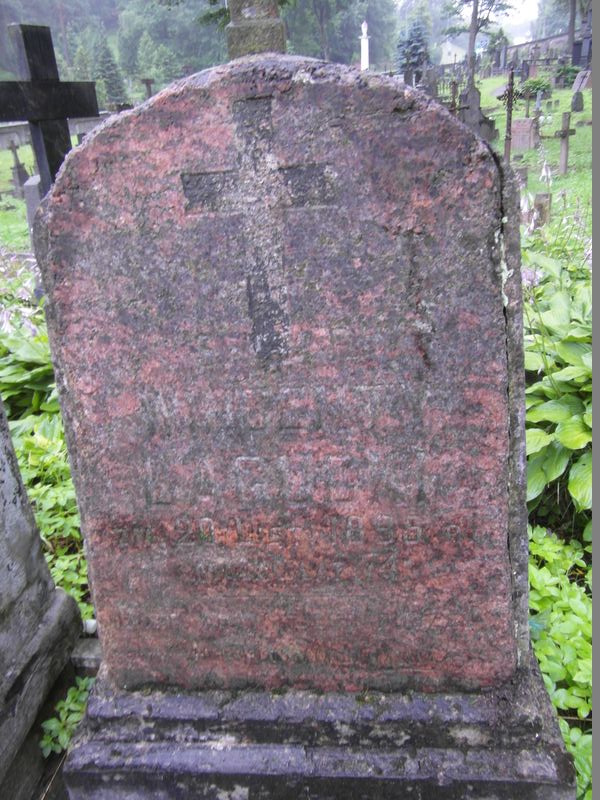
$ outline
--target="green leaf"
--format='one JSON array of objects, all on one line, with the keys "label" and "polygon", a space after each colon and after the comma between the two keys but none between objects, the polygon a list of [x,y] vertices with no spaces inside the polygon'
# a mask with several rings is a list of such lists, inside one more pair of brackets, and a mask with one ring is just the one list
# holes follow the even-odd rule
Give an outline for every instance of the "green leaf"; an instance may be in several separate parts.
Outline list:
[{"label": "green leaf", "polygon": [[526,432],[526,451],[528,455],[538,452],[554,440],[554,435],[537,428],[529,428]]},{"label": "green leaf", "polygon": [[567,335],[571,317],[571,301],[569,293],[565,290],[554,292],[548,311],[541,312],[540,317],[543,325],[550,330],[557,333],[561,336]]},{"label": "green leaf", "polygon": [[591,356],[591,345],[585,343],[569,341],[561,341],[556,346],[556,351],[560,358],[568,364],[576,366],[585,366],[583,359],[586,356]]},{"label": "green leaf", "polygon": [[526,418],[529,421],[536,422],[543,421],[560,422],[568,420],[575,415],[580,414],[584,408],[583,403],[578,397],[568,395],[556,400],[551,400],[536,406],[528,411]]},{"label": "green leaf", "polygon": [[592,520],[589,520],[584,529],[583,534],[583,542],[592,542],[592,531],[593,533],[592,524]]},{"label": "green leaf", "polygon": [[546,475],[543,466],[545,459],[545,452],[532,459],[528,459],[527,466],[527,502],[531,501],[540,495],[546,487],[547,481]]},{"label": "green leaf", "polygon": [[585,412],[583,415],[583,419],[586,425],[591,429],[592,427],[592,411],[588,411],[590,412]]},{"label": "green leaf", "polygon": [[588,443],[592,441],[592,432],[585,423],[582,415],[578,415],[565,422],[561,422],[556,429],[556,437],[560,443],[572,450],[576,450],[585,447]]},{"label": "green leaf", "polygon": [[554,258],[549,257],[542,253],[536,251],[536,252],[528,252],[528,261],[530,264],[534,264],[540,267],[548,274],[554,276],[552,277],[560,278],[562,267],[562,262]]},{"label": "green leaf", "polygon": [[552,374],[552,379],[561,382],[568,382],[572,381],[577,382],[583,382],[590,378],[590,372],[587,367],[569,366]]},{"label": "green leaf", "polygon": [[592,453],[586,452],[581,457],[571,468],[569,475],[568,488],[569,492],[575,503],[577,510],[580,511],[592,508]]},{"label": "green leaf", "polygon": [[544,472],[548,483],[552,482],[564,472],[570,459],[572,451],[564,447],[554,440],[549,446],[546,451],[545,457],[542,466]]},{"label": "green leaf", "polygon": [[526,350],[524,354],[524,363],[526,371],[537,372],[545,368],[545,360],[539,352],[534,352],[531,350]]}]

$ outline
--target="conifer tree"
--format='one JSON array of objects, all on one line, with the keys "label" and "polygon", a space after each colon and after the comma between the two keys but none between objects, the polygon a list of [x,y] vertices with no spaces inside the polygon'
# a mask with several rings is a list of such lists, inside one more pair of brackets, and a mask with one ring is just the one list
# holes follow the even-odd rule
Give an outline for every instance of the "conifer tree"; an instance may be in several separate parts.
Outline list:
[{"label": "conifer tree", "polygon": [[156,71],[155,55],[157,51],[157,47],[148,31],[144,31],[139,40],[137,52],[137,64],[139,77],[144,78],[157,78]]},{"label": "conifer tree", "polygon": [[92,68],[90,55],[84,44],[79,44],[76,49],[73,60],[73,75],[76,80],[88,81],[92,79]]},{"label": "conifer tree", "polygon": [[162,83],[167,84],[180,76],[180,69],[175,56],[172,51],[165,44],[160,44],[156,49],[153,61],[154,70],[156,78]]},{"label": "conifer tree", "polygon": [[405,73],[413,73],[416,83],[420,81],[423,71],[427,65],[431,63],[429,52],[429,33],[426,21],[420,13],[410,21],[406,34],[400,37],[397,49],[397,64],[398,72]]},{"label": "conifer tree", "polygon": [[96,78],[103,80],[106,90],[107,102],[110,104],[120,104],[128,102],[128,101],[122,77],[116,62],[106,41],[102,40],[99,44],[97,56],[96,69]]}]

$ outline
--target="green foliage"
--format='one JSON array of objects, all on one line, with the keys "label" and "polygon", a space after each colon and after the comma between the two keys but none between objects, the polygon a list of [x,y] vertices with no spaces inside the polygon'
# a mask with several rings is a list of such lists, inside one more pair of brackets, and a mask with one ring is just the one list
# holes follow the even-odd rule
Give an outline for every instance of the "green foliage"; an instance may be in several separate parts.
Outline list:
[{"label": "green foliage", "polygon": [[543,92],[544,96],[549,97],[552,92],[550,81],[544,77],[533,77],[535,78],[530,78],[525,81],[520,88],[520,93],[525,96],[535,97],[539,91]]},{"label": "green foliage", "polygon": [[527,374],[526,405],[528,476],[527,498],[534,519],[558,532],[563,530],[580,535],[589,519],[591,507],[592,383],[592,312],[591,279],[587,265],[580,266],[551,257],[537,250],[534,241],[523,249],[523,264],[533,278],[526,288],[524,309],[525,329],[525,366]]},{"label": "green foliage", "polygon": [[148,31],[144,31],[139,40],[137,51],[137,70],[140,77],[145,78],[154,78],[155,62],[154,57],[156,50],[156,45]]},{"label": "green foliage", "polygon": [[580,70],[579,66],[565,63],[559,65],[555,73],[556,78],[562,78],[567,86],[572,85]]},{"label": "green foliage", "polygon": [[530,550],[529,578],[530,582],[530,625],[533,648],[538,659],[547,690],[560,715],[560,725],[567,747],[574,756],[578,780],[578,798],[591,798],[591,733],[588,722],[592,708],[592,569],[587,562],[592,546],[584,548],[577,540],[563,541],[543,528],[529,526]]},{"label": "green foliage", "polygon": [[411,20],[406,34],[400,37],[397,47],[397,68],[400,73],[416,72],[416,80],[420,81],[420,72],[430,63],[429,46],[429,33],[427,21],[423,14],[420,13]]},{"label": "green foliage", "polygon": [[9,313],[0,332],[0,394],[3,399],[22,476],[32,504],[51,572],[56,583],[72,595],[78,603],[84,619],[93,617],[93,609],[89,601],[87,566],[82,550],[79,517],[55,386],[43,310],[35,301],[33,276],[27,272],[16,275],[7,282],[2,294],[2,304]]},{"label": "green foliage", "polygon": [[592,694],[591,659],[592,616],[591,517],[592,402],[591,326],[592,320],[591,273],[588,264],[588,242],[582,218],[565,216],[523,241],[524,302],[528,472],[530,558],[529,575],[532,643],[550,696],[560,715],[559,722],[566,745],[574,758],[578,783],[578,800],[591,800],[591,720]]},{"label": "green foliage", "polygon": [[76,677],[75,685],[68,689],[66,698],[58,702],[55,708],[56,715],[42,723],[43,734],[40,744],[44,757],[48,757],[52,753],[60,753],[67,749],[76,727],[83,717],[90,692],[95,679],[88,677]]},{"label": "green foliage", "polygon": [[492,53],[500,50],[509,44],[508,38],[502,27],[499,27],[489,32],[488,37],[486,51]]},{"label": "green foliage", "polygon": [[96,54],[94,69],[94,75],[95,79],[103,81],[105,85],[107,104],[118,105],[128,102],[127,96],[120,71],[112,53],[106,41],[102,40],[99,44],[98,50]]},{"label": "green foliage", "polygon": [[[445,0],[444,9],[446,18],[451,21],[445,31],[448,36],[456,36],[469,31],[469,23],[471,19],[472,5],[473,0]],[[497,18],[506,15],[512,8],[512,4],[504,0],[479,0],[476,27],[476,33],[486,30],[497,22]]]}]

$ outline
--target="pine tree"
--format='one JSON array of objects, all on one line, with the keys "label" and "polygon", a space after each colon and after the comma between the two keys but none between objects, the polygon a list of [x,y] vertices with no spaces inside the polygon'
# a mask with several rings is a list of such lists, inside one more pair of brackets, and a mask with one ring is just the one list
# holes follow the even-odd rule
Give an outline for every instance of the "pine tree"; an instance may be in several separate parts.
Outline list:
[{"label": "pine tree", "polygon": [[155,55],[157,51],[157,47],[148,31],[144,31],[139,40],[137,52],[137,64],[140,78],[157,78],[155,60]]},{"label": "pine tree", "polygon": [[123,80],[116,62],[108,45],[104,39],[100,44],[98,49],[96,69],[96,73],[95,78],[103,80],[106,90],[107,102],[110,104],[122,104],[128,102]]},{"label": "pine tree", "polygon": [[422,16],[418,15],[413,18],[405,35],[399,39],[397,51],[397,63],[398,71],[405,74],[412,73],[417,84],[420,80],[424,69],[430,63],[429,46],[429,34],[426,22]]},{"label": "pine tree", "polygon": [[156,48],[153,61],[154,72],[158,80],[162,83],[168,84],[181,75],[181,71],[174,53],[166,45],[162,44]]},{"label": "pine tree", "polygon": [[92,79],[92,68],[90,55],[85,45],[81,44],[76,48],[73,63],[73,75],[76,80],[88,81]]}]

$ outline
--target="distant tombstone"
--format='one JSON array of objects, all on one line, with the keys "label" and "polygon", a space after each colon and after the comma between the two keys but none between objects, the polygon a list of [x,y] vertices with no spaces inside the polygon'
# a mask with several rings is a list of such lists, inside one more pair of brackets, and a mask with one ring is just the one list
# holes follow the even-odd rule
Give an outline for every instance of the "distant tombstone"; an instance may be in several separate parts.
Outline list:
[{"label": "distant tombstone", "polygon": [[502,47],[500,54],[499,66],[501,70],[506,69],[508,64],[508,58],[507,54],[508,54],[507,46],[506,45]]},{"label": "distant tombstone", "polygon": [[525,118],[513,119],[511,131],[512,135],[512,150],[517,153],[522,152],[536,148],[539,144],[539,131],[537,118]]},{"label": "distant tombstone", "polygon": [[541,112],[542,108],[543,95],[543,91],[542,90],[538,90],[536,94],[536,98],[535,107],[536,111]]},{"label": "distant tombstone", "polygon": [[517,192],[487,146],[439,105],[393,78],[303,58],[272,55],[246,58],[197,74],[94,132],[68,160],[36,223],[36,252],[45,279],[49,328],[91,570],[104,663],[84,730],[69,755],[66,774],[71,800],[203,797],[330,800],[405,797],[573,797],[573,776],[529,645],[521,307]]},{"label": "distant tombstone", "polygon": [[21,478],[3,406],[0,400],[0,797],[12,800],[29,800],[42,773],[44,764],[38,744],[39,730],[32,730],[35,720],[52,686],[68,661],[71,650],[80,632],[81,624],[76,603],[61,590],[55,588],[42,552],[40,538]]},{"label": "distant tombstone", "polygon": [[484,115],[481,109],[481,93],[474,85],[470,85],[459,95],[459,119],[473,131],[489,142],[493,141],[497,138],[498,134],[493,120]]},{"label": "distant tombstone", "polygon": [[588,88],[592,88],[592,70],[586,69],[579,72],[573,84],[572,91],[575,93],[583,90]]},{"label": "distant tombstone", "polygon": [[584,100],[582,91],[578,91],[573,94],[571,102],[571,112],[582,112],[584,109]]},{"label": "distant tombstone", "polygon": [[425,68],[421,77],[421,84],[418,86],[430,96],[436,98],[438,97],[438,80],[436,68],[432,66]]},{"label": "distant tombstone", "polygon": [[28,179],[23,186],[27,220],[29,230],[32,231],[33,227],[33,223],[37,209],[41,201],[41,196],[40,175],[35,175],[28,178]]}]

